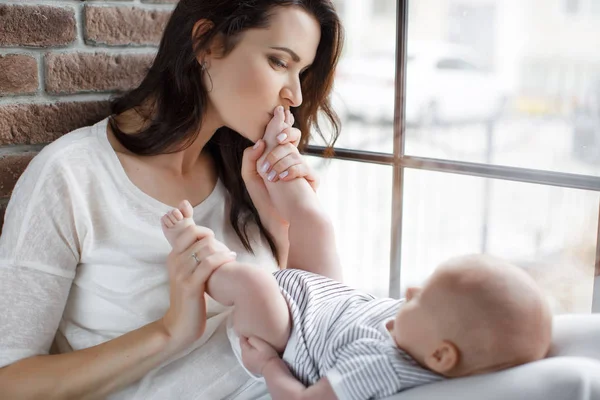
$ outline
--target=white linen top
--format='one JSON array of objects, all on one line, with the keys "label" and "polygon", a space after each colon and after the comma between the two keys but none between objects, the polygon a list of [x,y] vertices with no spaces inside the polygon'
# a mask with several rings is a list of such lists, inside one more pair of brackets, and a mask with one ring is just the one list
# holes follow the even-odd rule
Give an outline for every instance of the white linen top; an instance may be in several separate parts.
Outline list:
[{"label": "white linen top", "polygon": [[[115,338],[161,318],[169,307],[169,286],[165,260],[171,248],[161,231],[159,218],[172,208],[145,194],[129,179],[107,137],[107,118],[92,126],[82,128],[65,135],[47,146],[35,157],[17,182],[7,209],[0,245],[0,367],[30,356],[47,354],[55,336],[61,352],[83,349]],[[248,377],[233,355],[226,335],[224,322],[229,310],[208,297],[208,320],[205,334],[187,350],[150,373],[139,382],[114,395],[110,399],[221,399],[248,386]],[[255,226],[250,231],[255,255],[246,251],[229,223],[225,189],[220,180],[211,194],[193,210],[196,223],[213,229],[217,238],[238,254],[238,260],[253,263],[274,272],[278,267],[266,241],[260,236]]]}]

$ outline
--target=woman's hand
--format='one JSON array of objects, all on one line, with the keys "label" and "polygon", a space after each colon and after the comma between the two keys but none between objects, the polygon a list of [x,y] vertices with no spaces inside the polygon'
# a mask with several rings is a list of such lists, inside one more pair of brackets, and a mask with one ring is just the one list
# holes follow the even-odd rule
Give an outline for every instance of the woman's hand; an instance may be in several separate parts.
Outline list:
[{"label": "woman's hand", "polygon": [[[297,146],[301,137],[301,132],[297,129],[292,127],[294,121],[291,113],[287,111],[283,123],[277,113],[284,112],[276,109],[274,117],[267,126],[265,135],[270,134],[277,136],[279,144],[265,153],[266,147],[266,140],[258,140],[255,145],[244,150],[242,165],[242,177],[252,200],[259,213],[261,221],[268,231],[275,237],[287,237],[287,223],[278,212],[272,203],[264,181],[258,169],[264,164],[264,160],[270,163],[268,172],[274,171],[275,175],[273,181],[282,180],[287,181],[299,178],[306,178],[315,191],[318,186],[318,179],[298,151]],[[256,164],[260,161],[260,166]]]},{"label": "woman's hand", "polygon": [[215,239],[214,234],[210,229],[192,224],[179,235],[167,260],[170,284],[170,307],[162,319],[164,327],[170,339],[170,347],[176,352],[186,348],[201,336],[204,332],[206,324],[206,312],[205,293],[206,283],[212,272],[222,265],[235,259],[235,255],[222,243]]},{"label": "woman's hand", "polygon": [[317,177],[297,149],[298,144],[301,137],[301,133],[298,129],[293,127],[294,121],[293,114],[288,110],[285,111],[281,108],[275,110],[274,116],[267,127],[264,138],[266,141],[266,154],[259,158],[257,168],[259,172],[268,177],[269,181],[275,182],[280,179],[286,181],[292,180],[298,178],[305,178],[316,192],[318,185]]},{"label": "woman's hand", "polygon": [[279,358],[277,351],[270,345],[257,337],[240,337],[240,345],[242,353],[242,361],[245,367],[251,372],[258,375],[262,375],[262,371],[265,365],[273,358]]}]

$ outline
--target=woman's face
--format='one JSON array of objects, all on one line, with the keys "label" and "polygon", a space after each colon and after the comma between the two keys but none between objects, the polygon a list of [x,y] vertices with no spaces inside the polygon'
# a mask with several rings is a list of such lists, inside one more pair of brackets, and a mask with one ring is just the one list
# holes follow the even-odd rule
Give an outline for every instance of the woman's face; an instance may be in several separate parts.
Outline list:
[{"label": "woman's face", "polygon": [[[219,123],[236,131],[254,143],[262,137],[267,124],[272,117],[274,108],[282,104],[286,109],[299,106],[302,102],[302,94],[300,84],[300,75],[314,60],[320,39],[320,26],[315,18],[300,8],[291,6],[274,8],[268,29],[253,29],[245,31],[231,53],[223,58],[208,55],[208,71],[212,79],[213,89],[209,94],[209,100]],[[206,86],[210,91],[211,83],[205,75]]]}]

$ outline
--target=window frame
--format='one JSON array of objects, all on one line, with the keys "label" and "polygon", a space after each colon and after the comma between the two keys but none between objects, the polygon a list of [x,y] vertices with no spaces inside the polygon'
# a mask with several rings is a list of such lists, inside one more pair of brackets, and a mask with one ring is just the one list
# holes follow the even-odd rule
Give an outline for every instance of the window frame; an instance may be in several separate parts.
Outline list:
[{"label": "window frame", "polygon": [[[389,280],[389,297],[400,298],[403,207],[404,173],[405,169],[412,169],[450,173],[511,181],[554,186],[565,188],[579,189],[600,192],[600,177],[586,175],[540,170],[526,168],[438,159],[405,155],[405,111],[403,101],[406,94],[406,86],[409,0],[397,0],[395,93],[393,134],[394,138],[393,154],[342,148],[335,148],[332,158],[342,160],[386,165],[393,168],[391,246]],[[594,281],[592,313],[600,313],[600,203],[599,205],[599,217],[596,242],[596,274]],[[320,157],[326,157],[326,147],[309,144],[304,150],[304,154]],[[494,129],[490,124],[487,129]]]}]

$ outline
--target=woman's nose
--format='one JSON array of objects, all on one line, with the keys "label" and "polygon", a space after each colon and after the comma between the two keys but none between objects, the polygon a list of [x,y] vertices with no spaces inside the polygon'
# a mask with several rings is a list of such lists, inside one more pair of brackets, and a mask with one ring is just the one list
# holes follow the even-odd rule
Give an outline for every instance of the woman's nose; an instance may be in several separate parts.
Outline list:
[{"label": "woman's nose", "polygon": [[303,100],[301,87],[299,81],[285,87],[282,92],[282,96],[286,101],[290,107],[299,107],[302,103]]}]

